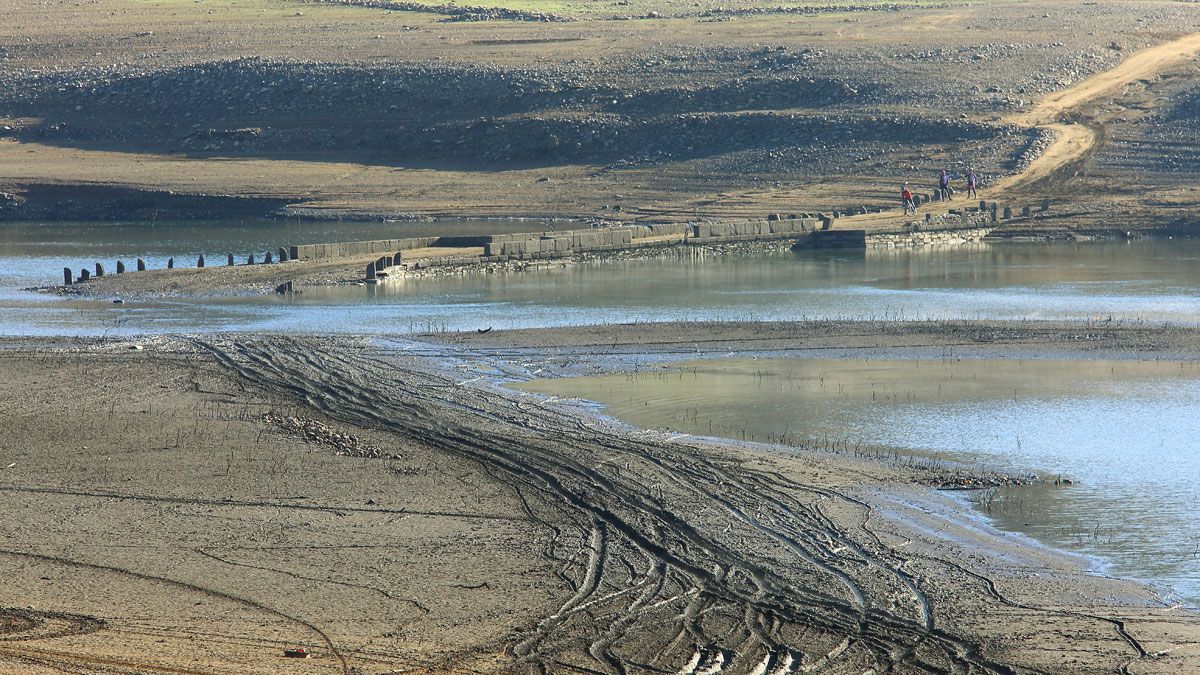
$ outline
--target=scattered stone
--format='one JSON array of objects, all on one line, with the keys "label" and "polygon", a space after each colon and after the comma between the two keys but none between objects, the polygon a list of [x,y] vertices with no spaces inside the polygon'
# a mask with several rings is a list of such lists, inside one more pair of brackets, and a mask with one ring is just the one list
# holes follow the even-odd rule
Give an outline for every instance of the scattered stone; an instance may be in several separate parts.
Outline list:
[{"label": "scattered stone", "polygon": [[263,414],[263,421],[292,434],[302,437],[305,441],[331,447],[337,455],[370,458],[381,458],[390,456],[379,447],[364,441],[352,434],[336,431],[322,422],[308,418],[293,416],[282,416],[272,412]]}]

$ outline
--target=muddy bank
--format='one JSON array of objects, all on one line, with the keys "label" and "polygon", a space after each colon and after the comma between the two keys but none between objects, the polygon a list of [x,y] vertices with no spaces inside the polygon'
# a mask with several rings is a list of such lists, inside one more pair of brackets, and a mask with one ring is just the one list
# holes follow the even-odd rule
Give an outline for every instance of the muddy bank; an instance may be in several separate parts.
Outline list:
[{"label": "muddy bank", "polygon": [[645,323],[496,331],[481,334],[468,332],[425,336],[459,346],[481,349],[550,349],[581,358],[585,355],[696,354],[722,350],[752,352],[802,351],[828,352],[833,359],[839,350],[870,350],[927,349],[949,355],[972,353],[1000,357],[1025,353],[1076,355],[1137,356],[1143,358],[1190,359],[1200,351],[1200,330],[1186,327],[1142,326],[1136,322],[970,321],[871,321],[721,322],[701,321],[684,323]]},{"label": "muddy bank", "polygon": [[140,188],[116,185],[72,184],[31,184],[16,186],[0,192],[0,221],[65,221],[194,220],[240,218],[261,218],[275,216],[289,203],[289,199],[233,195],[212,195]]},{"label": "muddy bank", "polygon": [[[612,327],[598,333],[561,331],[458,336],[458,347],[405,343],[401,351],[366,341],[269,337],[119,343],[92,341],[6,343],[0,363],[9,382],[0,404],[27,444],[3,449],[0,488],[11,495],[4,555],[21,562],[20,573],[0,581],[0,607],[33,608],[36,627],[68,615],[90,627],[66,645],[45,634],[0,648],[0,660],[86,667],[100,656],[161,667],[198,658],[173,627],[180,599],[212,608],[180,614],[211,643],[201,661],[248,671],[280,672],[283,645],[303,642],[317,655],[313,665],[336,671],[373,664],[479,672],[618,668],[736,672],[966,669],[984,672],[1135,669],[1141,672],[1177,672],[1198,657],[1200,625],[1192,615],[1167,608],[1145,587],[1081,574],[1077,562],[997,534],[926,488],[913,486],[904,468],[834,454],[768,451],[623,430],[563,405],[496,388],[490,380],[562,358],[543,345],[608,341],[630,328]],[[886,341],[888,333],[846,324],[842,337]],[[349,438],[381,452],[355,458],[336,439]],[[57,389],[63,379],[106,383],[105,388]],[[827,325],[789,329],[796,337],[838,332]],[[657,337],[664,339],[689,328],[662,326]],[[68,519],[84,507],[102,519]],[[727,349],[718,336],[691,337]],[[891,334],[893,341],[917,334],[908,329]],[[153,626],[129,632],[146,615]]]}]

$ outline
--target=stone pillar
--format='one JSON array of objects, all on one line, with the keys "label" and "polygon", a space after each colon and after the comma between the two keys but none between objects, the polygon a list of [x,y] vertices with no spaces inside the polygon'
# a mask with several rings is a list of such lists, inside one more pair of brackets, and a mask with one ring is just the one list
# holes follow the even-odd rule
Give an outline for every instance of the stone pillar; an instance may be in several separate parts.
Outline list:
[{"label": "stone pillar", "polygon": [[271,264],[273,261],[273,255],[271,251],[267,251],[265,254],[264,261],[265,264]]},{"label": "stone pillar", "polygon": [[988,207],[986,201],[981,200],[979,204],[979,209],[981,212],[986,211]]},{"label": "stone pillar", "polygon": [[146,271],[146,264],[144,260],[140,258],[138,258],[136,263],[137,271]]},{"label": "stone pillar", "polygon": [[821,230],[828,230],[832,229],[833,222],[834,218],[831,216],[827,216],[821,215]]},{"label": "stone pillar", "polygon": [[990,219],[993,224],[999,222],[998,204],[993,202],[990,207]]},{"label": "stone pillar", "polygon": [[402,261],[403,255],[401,251],[397,251],[393,257],[393,265],[400,265]]},{"label": "stone pillar", "polygon": [[64,278],[64,285],[68,286],[72,284],[72,279],[73,277],[71,268],[66,268],[66,266],[63,270]]},{"label": "stone pillar", "polygon": [[254,254],[249,254],[247,258],[247,265],[251,265],[255,264]]},{"label": "stone pillar", "polygon": [[924,215],[924,219],[927,224],[932,222],[933,218],[933,214],[931,213],[925,213]]},{"label": "stone pillar", "polygon": [[1050,206],[1050,199],[1043,199],[1041,206],[1041,212],[1045,213],[1049,210]]},{"label": "stone pillar", "polygon": [[278,250],[278,257],[280,262],[287,262],[289,259],[288,253],[286,248],[280,247]]},{"label": "stone pillar", "polygon": [[173,269],[174,267],[174,261],[173,257],[170,257],[167,262],[167,269]]},{"label": "stone pillar", "polygon": [[125,266],[123,261],[118,260],[116,263],[116,274],[123,274],[125,271]]},{"label": "stone pillar", "polygon": [[376,273],[376,266],[374,262],[367,264],[366,273],[366,281],[374,280],[377,278]]},{"label": "stone pillar", "polygon": [[227,266],[233,266],[235,265],[235,261],[234,256],[232,253],[228,253],[227,256]]},{"label": "stone pillar", "polygon": [[387,256],[385,257],[386,261],[386,265],[384,265],[388,268],[392,267],[393,265],[394,258],[391,256]]},{"label": "stone pillar", "polygon": [[197,268],[204,268],[205,266],[205,260],[203,255],[198,256],[197,264]]},{"label": "stone pillar", "polygon": [[1030,218],[1032,214],[1032,210],[1030,206],[1027,205],[1022,208],[1022,218]]},{"label": "stone pillar", "polygon": [[1003,210],[1003,220],[1011,220],[1013,216],[1013,209],[1009,206],[1005,206]]},{"label": "stone pillar", "polygon": [[95,265],[95,276],[98,278],[104,276],[105,271],[102,263],[97,262]]},{"label": "stone pillar", "polygon": [[80,273],[80,278],[79,276],[80,281],[87,282],[90,278],[90,272],[86,269],[82,269]]}]

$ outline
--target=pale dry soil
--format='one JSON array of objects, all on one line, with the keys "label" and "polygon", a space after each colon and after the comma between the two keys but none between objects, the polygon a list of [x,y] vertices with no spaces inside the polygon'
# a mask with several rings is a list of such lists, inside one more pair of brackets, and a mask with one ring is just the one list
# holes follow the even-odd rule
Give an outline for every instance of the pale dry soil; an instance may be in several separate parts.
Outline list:
[{"label": "pale dry soil", "polygon": [[[1195,353],[1196,334],[1078,326],[824,324],[657,325],[435,336],[423,343],[267,336],[145,339],[139,342],[8,340],[1,351],[0,510],[0,668],[9,672],[769,672],[1184,672],[1200,661],[1200,620],[1136,584],[1086,575],[1079,562],[997,533],[927,486],[937,475],[830,453],[726,445],[621,429],[571,406],[499,388],[492,378],[571,360],[571,354],[748,351],[840,344],[843,349],[904,345],[1078,344],[1081,352]],[[326,424],[335,435],[311,442],[262,416],[266,413]],[[282,649],[299,643],[315,654],[307,661],[283,660]]]},{"label": "pale dry soil", "polygon": [[[982,197],[1022,205],[1046,196],[1095,209],[1092,199],[1118,208],[1166,202],[1177,208],[1196,202],[1196,192],[1164,185],[1128,199],[1120,188],[1139,181],[1135,174],[1107,175],[1102,183],[1076,180],[1105,138],[1111,116],[1088,108],[1120,98],[1132,84],[1156,91],[1144,111],[1168,106],[1173,88],[1159,86],[1162,75],[1194,71],[1196,18],[1177,3],[1133,2],[1090,5],[1063,2],[914,4],[887,11],[737,16],[725,20],[689,15],[716,7],[644,1],[610,6],[533,3],[533,9],[561,12],[577,21],[551,24],[521,21],[447,23],[440,14],[390,11],[295,1],[149,2],[61,3],[53,13],[12,3],[8,27],[0,30],[7,71],[61,73],[76,69],[157,70],[246,57],[325,64],[484,64],[506,68],[563,67],[585,78],[620,70],[626,61],[660,61],[664,79],[673,76],[670,64],[720,53],[780,49],[790,54],[825,50],[863,70],[854,76],[897,93],[889,98],[838,107],[815,102],[791,108],[769,108],[749,94],[733,94],[721,110],[696,109],[695,115],[722,117],[765,114],[764,121],[791,115],[887,116],[897,114],[1043,127],[1056,133],[1047,151],[1019,175],[997,164]],[[749,154],[675,156],[650,165],[568,160],[471,166],[410,158],[380,149],[335,145],[319,152],[168,154],[136,147],[0,138],[0,185],[116,185],[199,194],[229,194],[287,200],[309,212],[363,215],[566,215],[620,220],[748,217],[774,212],[830,210],[856,204],[894,208],[898,182],[906,179],[927,190],[937,169],[981,160],[971,143],[895,139],[912,153],[829,142],[829,151],[808,157],[787,142]],[[1120,65],[1097,73],[1042,69],[1039,49],[1049,58],[1082,48]],[[72,123],[82,110],[37,110],[38,118],[6,120],[10,125]],[[961,96],[911,94],[917,82],[939,93],[947,83],[973,83]],[[891,211],[885,217],[856,219],[854,227],[893,227],[904,221]],[[710,86],[699,74],[680,68],[679,85]],[[765,73],[750,71],[716,76],[752,83]],[[1037,100],[1027,91],[1041,91],[1051,79],[1054,92]],[[992,98],[1021,97],[1020,105],[992,102]]]}]

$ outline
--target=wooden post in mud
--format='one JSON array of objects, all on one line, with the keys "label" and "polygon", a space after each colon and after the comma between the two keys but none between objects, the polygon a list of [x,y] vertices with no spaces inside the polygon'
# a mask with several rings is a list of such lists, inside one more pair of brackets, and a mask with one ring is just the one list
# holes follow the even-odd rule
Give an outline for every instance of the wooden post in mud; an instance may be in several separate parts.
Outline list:
[{"label": "wooden post in mud", "polygon": [[64,285],[67,286],[71,285],[72,283],[73,276],[71,268],[67,267],[63,268],[64,280]]},{"label": "wooden post in mud", "polygon": [[125,273],[125,266],[123,261],[118,260],[116,263],[116,273],[121,274]]},{"label": "wooden post in mud", "polygon": [[169,257],[167,263],[167,269],[173,269],[174,267],[174,257]]},{"label": "wooden post in mud", "polygon": [[97,262],[95,265],[95,276],[98,278],[104,276],[104,268],[101,262]]},{"label": "wooden post in mud", "polygon": [[287,262],[289,259],[287,249],[281,246],[278,250],[278,257],[280,262]]},{"label": "wooden post in mud", "polygon": [[366,277],[365,277],[367,281],[373,281],[377,279],[376,266],[374,262],[372,262],[367,265],[366,270]]},{"label": "wooden post in mud", "polygon": [[204,268],[205,266],[205,260],[203,255],[198,256],[197,264],[197,268]]},{"label": "wooden post in mud", "polygon": [[136,263],[136,267],[137,271],[146,271],[146,264],[144,260],[140,258],[138,258]]}]

